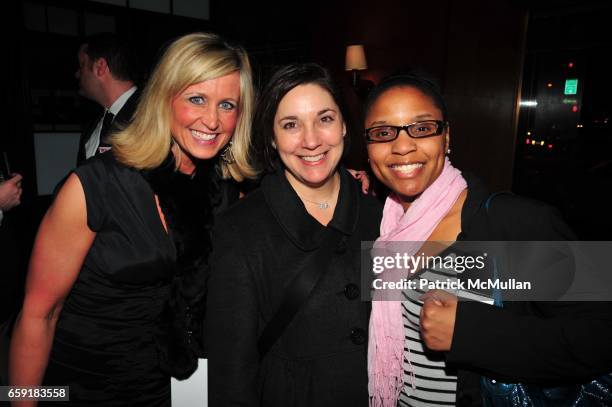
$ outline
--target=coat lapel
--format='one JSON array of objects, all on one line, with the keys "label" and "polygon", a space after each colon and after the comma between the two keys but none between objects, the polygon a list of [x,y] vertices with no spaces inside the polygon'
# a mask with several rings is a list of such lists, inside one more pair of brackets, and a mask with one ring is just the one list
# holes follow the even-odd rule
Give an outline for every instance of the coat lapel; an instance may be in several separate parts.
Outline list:
[{"label": "coat lapel", "polygon": [[[266,175],[261,184],[266,203],[274,216],[290,240],[304,251],[311,251],[319,247],[325,228],[308,213],[304,205],[282,171],[277,172]],[[359,209],[359,195],[358,187],[347,171],[341,168],[340,173],[341,182],[338,201],[331,221],[328,226],[338,230],[345,235],[350,235],[355,229],[357,225]]]}]

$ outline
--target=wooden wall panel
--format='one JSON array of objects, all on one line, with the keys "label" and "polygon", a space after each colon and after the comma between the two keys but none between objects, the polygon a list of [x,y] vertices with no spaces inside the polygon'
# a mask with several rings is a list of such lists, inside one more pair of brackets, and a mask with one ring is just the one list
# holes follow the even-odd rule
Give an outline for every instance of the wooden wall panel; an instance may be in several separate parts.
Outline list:
[{"label": "wooden wall panel", "polygon": [[527,16],[525,11],[508,5],[503,1],[476,0],[471,2],[469,8],[463,6],[462,2],[455,1],[451,4],[450,15],[447,70],[445,77],[445,93],[452,121],[451,144],[453,162],[460,168],[476,172],[492,189],[510,189],[512,185],[512,176],[515,152],[516,116],[522,69]]}]

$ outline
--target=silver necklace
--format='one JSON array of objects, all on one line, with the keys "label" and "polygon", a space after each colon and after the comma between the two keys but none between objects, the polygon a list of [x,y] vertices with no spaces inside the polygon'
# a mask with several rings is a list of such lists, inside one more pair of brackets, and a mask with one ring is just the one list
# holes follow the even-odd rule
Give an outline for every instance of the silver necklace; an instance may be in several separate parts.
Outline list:
[{"label": "silver necklace", "polygon": [[321,209],[328,209],[330,206],[328,202],[327,201],[319,202],[314,201],[306,199],[307,198],[301,198],[305,201],[312,204],[317,205],[318,208]]},{"label": "silver necklace", "polygon": [[[308,199],[300,196],[302,200],[317,206],[319,209],[324,210],[330,208],[330,203],[326,200],[320,202],[311,200]],[[338,184],[334,189],[332,196],[333,197],[336,192],[336,188],[339,188],[339,181]]]}]

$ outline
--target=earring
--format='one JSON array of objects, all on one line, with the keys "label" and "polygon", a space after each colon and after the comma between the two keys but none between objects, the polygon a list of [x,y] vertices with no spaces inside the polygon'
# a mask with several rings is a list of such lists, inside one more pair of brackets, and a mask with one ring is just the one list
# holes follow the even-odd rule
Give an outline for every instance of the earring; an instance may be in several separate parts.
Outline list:
[{"label": "earring", "polygon": [[446,152],[446,155],[450,155],[451,151],[451,150],[449,147]]},{"label": "earring", "polygon": [[232,148],[233,143],[231,139],[226,146],[225,146],[220,155],[221,160],[226,164],[231,164],[235,163],[235,159],[233,155]]}]

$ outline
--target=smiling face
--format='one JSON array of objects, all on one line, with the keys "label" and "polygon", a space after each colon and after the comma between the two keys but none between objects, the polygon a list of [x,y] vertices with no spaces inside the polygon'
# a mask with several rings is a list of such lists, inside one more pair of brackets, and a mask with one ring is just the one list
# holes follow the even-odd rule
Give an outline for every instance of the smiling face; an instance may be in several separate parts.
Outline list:
[{"label": "smiling face", "polygon": [[[442,171],[445,159],[445,153],[449,140],[449,132],[448,128],[440,135],[417,139],[409,137],[403,129],[394,141],[382,143],[368,143],[368,153],[372,169],[376,177],[401,198],[404,208],[408,207],[413,200],[432,184]],[[419,90],[412,87],[402,86],[390,88],[380,95],[367,112],[365,124],[366,128],[386,124],[390,125],[401,126],[424,120],[444,120],[442,113],[436,106],[431,98]]]},{"label": "smiling face", "polygon": [[[172,112],[171,131],[173,139],[181,150],[179,171],[189,174],[193,172],[195,159],[210,159],[216,156],[232,137],[239,115],[240,87],[240,79],[239,72],[234,72],[227,75],[194,84],[188,87],[175,97],[172,103]],[[178,155],[176,150],[174,155]]]},{"label": "smiling face", "polygon": [[342,154],[344,145],[345,125],[339,109],[330,93],[319,85],[313,84],[304,84],[291,89],[281,100],[276,111],[273,124],[275,148],[285,167],[285,172],[289,180],[293,185],[296,181],[308,187],[319,187],[331,182]]}]

